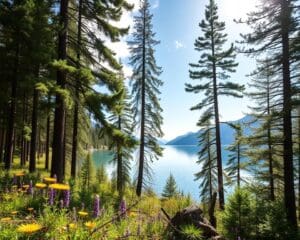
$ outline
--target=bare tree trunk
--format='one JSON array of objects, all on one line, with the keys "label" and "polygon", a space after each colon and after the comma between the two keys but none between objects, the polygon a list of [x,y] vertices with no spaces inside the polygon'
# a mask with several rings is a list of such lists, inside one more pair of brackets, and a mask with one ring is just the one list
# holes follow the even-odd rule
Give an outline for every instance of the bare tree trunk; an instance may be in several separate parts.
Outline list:
[{"label": "bare tree trunk", "polygon": [[[64,143],[65,137],[64,139],[65,127],[65,104],[63,99],[60,94],[56,94],[56,103],[54,120],[53,141],[52,153],[52,157],[51,176],[56,175],[58,182],[62,182],[64,178],[64,162],[63,158],[64,152]],[[66,60],[67,56],[67,51],[66,53],[67,45],[67,39],[68,17],[68,0],[60,0],[60,18],[59,22],[62,29],[59,33],[58,42],[58,60]],[[57,74],[57,85],[64,90],[66,82],[66,73],[58,69]]]},{"label": "bare tree trunk", "polygon": [[291,112],[292,108],[291,104],[291,89],[290,66],[290,51],[289,42],[290,18],[290,1],[281,1],[281,22],[282,44],[282,62],[283,84],[283,115],[283,131],[284,147],[283,151],[284,159],[284,194],[285,206],[287,215],[287,219],[290,224],[297,230],[297,221],[296,212],[295,197],[294,182],[293,159],[293,150],[292,131]]},{"label": "bare tree trunk", "polygon": [[20,44],[18,41],[17,44],[15,53],[15,57],[14,66],[11,84],[11,102],[8,113],[8,117],[7,121],[8,125],[6,139],[5,150],[5,154],[4,158],[5,162],[5,169],[8,170],[11,168],[12,160],[13,162],[14,141],[14,129],[16,114],[17,88],[18,76],[20,60]]},{"label": "bare tree trunk", "polygon": [[36,154],[37,138],[37,134],[38,128],[37,130],[38,112],[38,90],[36,89],[34,89],[33,96],[33,105],[32,109],[31,126],[32,129],[31,134],[30,154],[29,169],[30,172],[35,172],[36,168]]},{"label": "bare tree trunk", "polygon": [[[73,130],[73,135],[72,148],[71,169],[71,175],[74,179],[76,176],[76,166],[77,158],[78,138],[78,125],[79,105],[79,95],[80,79],[76,78],[75,93],[75,104],[74,109]],[[77,69],[80,69],[80,63],[81,53],[80,48],[81,44],[82,18],[82,8],[83,0],[79,0],[78,11],[78,20],[77,41]]]},{"label": "bare tree trunk", "polygon": [[[49,155],[50,139],[50,111],[48,111],[47,121],[46,132],[46,147],[45,154],[46,152],[45,161],[45,169],[48,170],[49,168]],[[48,105],[50,105],[50,96],[48,96]]]}]

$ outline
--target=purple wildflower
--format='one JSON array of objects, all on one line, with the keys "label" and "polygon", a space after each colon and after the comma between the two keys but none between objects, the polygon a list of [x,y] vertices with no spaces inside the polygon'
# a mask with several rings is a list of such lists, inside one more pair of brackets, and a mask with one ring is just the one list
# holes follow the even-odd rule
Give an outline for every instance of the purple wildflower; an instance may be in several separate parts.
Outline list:
[{"label": "purple wildflower", "polygon": [[49,204],[51,207],[54,203],[54,196],[55,192],[54,194],[54,189],[50,188],[48,194],[49,200]]},{"label": "purple wildflower", "polygon": [[33,187],[32,180],[30,180],[29,187],[27,190],[27,193],[31,195],[33,195]]},{"label": "purple wildflower", "polygon": [[239,235],[237,240],[241,240],[241,239]]},{"label": "purple wildflower", "polygon": [[60,200],[60,207],[61,209],[64,208],[64,200]]},{"label": "purple wildflower", "polygon": [[64,194],[64,198],[63,203],[66,208],[68,208],[70,203],[70,190],[66,190],[62,193]]},{"label": "purple wildflower", "polygon": [[122,215],[125,215],[126,213],[126,203],[124,199],[122,199],[120,205],[120,211]]},{"label": "purple wildflower", "polygon": [[100,200],[99,195],[96,195],[94,201],[94,202],[93,216],[96,218],[100,216]]}]

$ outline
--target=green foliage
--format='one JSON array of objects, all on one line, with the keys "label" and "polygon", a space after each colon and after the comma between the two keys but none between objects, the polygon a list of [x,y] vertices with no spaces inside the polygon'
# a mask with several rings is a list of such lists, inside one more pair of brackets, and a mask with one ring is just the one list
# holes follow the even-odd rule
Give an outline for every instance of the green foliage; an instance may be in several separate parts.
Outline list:
[{"label": "green foliage", "polygon": [[235,192],[230,196],[228,198],[226,207],[224,212],[222,216],[222,222],[224,229],[224,236],[231,240],[237,239],[238,235],[242,239],[252,239],[255,235],[255,225],[256,219],[254,218],[255,204],[253,195],[249,191],[244,188],[236,188]]},{"label": "green foliage", "polygon": [[175,179],[172,174],[170,174],[166,181],[166,183],[162,193],[162,197],[167,198],[176,197],[174,196],[178,195],[178,191]]},{"label": "green foliage", "polygon": [[228,184],[232,186],[234,185],[240,187],[242,181],[247,181],[242,176],[241,170],[246,170],[247,162],[246,163],[245,158],[246,150],[245,141],[243,137],[243,129],[241,124],[228,123],[230,127],[232,127],[235,131],[235,141],[231,145],[226,148],[230,153],[228,155],[229,159],[227,161],[227,166],[225,169],[228,175],[227,176]]},{"label": "green foliage", "polygon": [[194,225],[185,225],[181,227],[181,231],[182,231],[186,238],[186,239],[191,240],[197,240],[202,239],[202,233],[200,229],[195,227]]},{"label": "green foliage", "polygon": [[197,163],[201,166],[201,170],[195,174],[195,181],[202,180],[199,186],[201,190],[200,192],[200,196],[203,202],[210,202],[212,199],[213,192],[217,190],[217,170],[216,168],[217,164],[214,132],[213,131],[213,127],[210,121],[211,113],[207,111],[202,116],[199,121],[197,125],[201,128],[199,136],[199,146],[200,148],[198,154],[198,159]]},{"label": "green foliage", "polygon": [[91,153],[89,152],[86,157],[82,164],[81,168],[80,175],[81,191],[88,192],[86,191],[90,191],[90,187],[93,182],[95,178],[95,174],[92,157],[91,158]]}]

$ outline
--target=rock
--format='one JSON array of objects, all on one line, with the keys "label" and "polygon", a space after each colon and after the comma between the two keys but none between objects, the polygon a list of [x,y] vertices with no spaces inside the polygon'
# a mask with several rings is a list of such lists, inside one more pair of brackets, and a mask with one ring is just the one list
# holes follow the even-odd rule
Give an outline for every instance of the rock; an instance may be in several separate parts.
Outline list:
[{"label": "rock", "polygon": [[221,240],[225,240],[218,234],[216,230],[207,219],[203,217],[203,211],[197,206],[193,205],[186,208],[181,211],[176,213],[174,217],[170,219],[168,215],[163,211],[166,215],[170,222],[168,228],[168,232],[171,232],[171,238],[169,239],[176,240],[182,240],[187,239],[186,236],[183,236],[181,231],[181,227],[185,225],[193,225],[201,230],[205,239]]}]

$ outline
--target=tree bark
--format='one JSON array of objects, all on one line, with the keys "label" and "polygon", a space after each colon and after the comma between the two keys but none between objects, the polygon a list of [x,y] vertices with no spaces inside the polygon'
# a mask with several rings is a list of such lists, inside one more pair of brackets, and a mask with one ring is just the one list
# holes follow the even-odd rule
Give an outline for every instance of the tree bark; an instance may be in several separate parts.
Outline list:
[{"label": "tree bark", "polygon": [[[215,53],[215,46],[213,34],[212,34],[211,38],[212,50],[213,64],[212,68],[213,72],[213,85],[214,103],[215,119],[216,139],[217,164],[218,181],[218,185],[219,201],[220,209],[223,210],[225,209],[224,190],[223,181],[223,177],[222,156],[221,147],[220,130],[219,111],[218,98],[217,79],[216,72]],[[213,21],[211,21],[211,31],[214,32],[214,28]]]},{"label": "tree bark", "polygon": [[[65,105],[63,97],[57,93],[56,96],[56,103],[54,121],[53,140],[52,155],[52,159],[51,174],[52,176],[56,175],[58,182],[62,182],[64,178],[64,164],[63,160],[64,150],[64,144],[65,122]],[[62,29],[59,33],[58,40],[58,60],[66,60],[67,56],[67,39],[68,17],[68,0],[60,0],[60,18],[59,22]],[[58,69],[57,74],[57,85],[64,90],[66,81],[66,73]]]},{"label": "tree bark", "polygon": [[17,89],[18,75],[19,71],[20,57],[20,45],[19,40],[16,44],[15,59],[14,63],[13,74],[11,84],[11,103],[9,109],[8,117],[7,121],[8,125],[6,138],[5,151],[5,158],[4,156],[5,164],[5,169],[8,170],[11,168],[12,160],[13,162],[14,141],[14,129],[16,113]]},{"label": "tree bark", "polygon": [[[45,169],[48,170],[49,168],[49,155],[50,139],[50,111],[48,111],[47,121],[46,132],[46,149],[45,153],[46,151],[45,162]],[[48,96],[48,105],[50,105],[50,96]]]},{"label": "tree bark", "polygon": [[34,89],[33,94],[33,104],[32,111],[31,126],[32,130],[31,133],[30,152],[29,168],[29,172],[35,172],[36,168],[36,155],[37,137],[37,132],[38,110],[38,102],[39,94],[37,89]]},{"label": "tree bark", "polygon": [[283,129],[284,147],[283,151],[284,159],[284,198],[287,217],[288,222],[297,230],[297,221],[296,212],[295,197],[294,182],[293,159],[293,152],[292,131],[291,112],[292,108],[291,103],[291,89],[290,66],[290,52],[289,41],[290,19],[290,1],[281,1],[281,26],[282,40],[282,62],[283,84]]},{"label": "tree bark", "polygon": [[141,196],[143,184],[143,180],[144,162],[145,141],[144,135],[145,131],[145,93],[146,63],[146,47],[145,49],[146,41],[146,28],[145,30],[146,22],[146,7],[144,7],[144,13],[143,18],[144,16],[143,23],[143,58],[142,75],[142,79],[141,100],[141,121],[140,142],[139,163],[138,178],[136,192],[137,196]]},{"label": "tree bark", "polygon": [[[76,78],[75,91],[75,104],[74,109],[73,130],[73,135],[72,148],[71,169],[71,175],[75,180],[76,174],[76,166],[77,158],[78,138],[78,125],[79,105],[79,95],[80,79]],[[81,53],[80,49],[81,45],[82,17],[82,10],[83,0],[79,0],[78,11],[78,20],[77,41],[77,68],[79,71],[80,67],[80,63]]]}]

